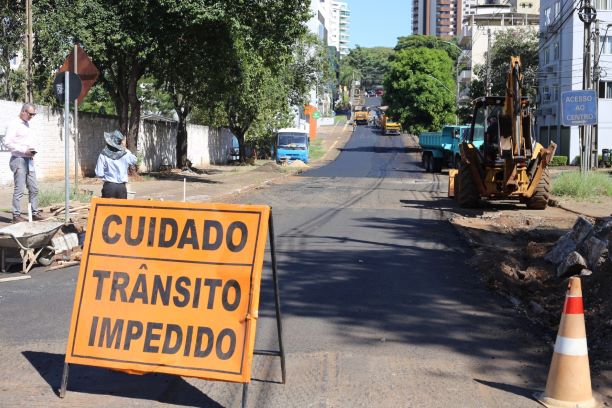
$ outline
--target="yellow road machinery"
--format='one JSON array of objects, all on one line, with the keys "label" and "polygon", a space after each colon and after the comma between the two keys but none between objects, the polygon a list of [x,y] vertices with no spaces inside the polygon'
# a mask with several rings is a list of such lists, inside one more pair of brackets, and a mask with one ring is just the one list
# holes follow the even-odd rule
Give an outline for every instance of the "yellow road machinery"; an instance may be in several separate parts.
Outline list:
[{"label": "yellow road machinery", "polygon": [[[481,198],[492,199],[516,199],[533,209],[543,209],[547,207],[551,185],[551,180],[547,167],[554,155],[557,145],[552,142],[547,149],[533,139],[534,115],[529,99],[521,94],[522,76],[520,58],[514,55],[510,60],[510,69],[507,75],[506,86],[506,96],[481,97],[475,100],[473,117],[469,135],[460,145],[461,161],[459,169],[449,171],[449,196],[454,196],[461,207],[478,207]],[[479,149],[473,141],[484,139],[484,142]]]},{"label": "yellow road machinery", "polygon": [[366,108],[363,108],[363,109],[354,113],[354,120],[357,125],[367,125],[368,123],[368,112]]},{"label": "yellow road machinery", "polygon": [[386,114],[388,107],[386,106],[381,106],[380,108],[381,114],[380,112],[379,122],[381,130],[381,135],[401,135],[401,127],[400,123],[394,121]]}]

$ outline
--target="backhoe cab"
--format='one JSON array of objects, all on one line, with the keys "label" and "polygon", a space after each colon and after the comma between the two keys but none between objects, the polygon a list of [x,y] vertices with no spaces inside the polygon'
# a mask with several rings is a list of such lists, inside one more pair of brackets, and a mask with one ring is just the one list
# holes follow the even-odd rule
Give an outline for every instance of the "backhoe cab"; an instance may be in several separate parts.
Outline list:
[{"label": "backhoe cab", "polygon": [[[513,56],[510,61],[510,69],[507,76],[505,97],[497,96],[477,98],[474,102],[474,112],[469,137],[460,144],[461,162],[459,169],[449,171],[449,196],[454,196],[461,207],[477,207],[481,198],[494,199],[517,199],[533,209],[545,209],[548,202],[551,183],[547,168],[557,147],[553,142],[547,149],[533,140],[533,112],[528,98],[521,95],[522,76],[520,58]],[[485,139],[480,149],[475,147],[473,141]]]}]

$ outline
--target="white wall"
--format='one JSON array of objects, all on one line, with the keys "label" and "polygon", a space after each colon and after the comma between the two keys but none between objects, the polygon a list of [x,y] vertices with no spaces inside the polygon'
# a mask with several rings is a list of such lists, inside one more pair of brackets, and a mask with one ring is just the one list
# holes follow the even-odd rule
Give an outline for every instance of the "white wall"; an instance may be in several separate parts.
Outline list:
[{"label": "white wall", "polygon": [[[63,111],[55,111],[45,106],[37,106],[38,114],[29,122],[37,141],[38,153],[36,157],[36,170],[38,180],[53,179],[64,179],[65,169],[65,152]],[[140,171],[157,171],[163,165],[176,166],[176,122],[146,120],[141,122],[137,155],[141,160]],[[105,144],[103,134],[118,128],[117,117],[79,112],[79,162],[78,171],[81,175],[89,177],[94,176],[95,163]],[[188,125],[188,157],[194,166],[202,166],[227,163],[232,140],[230,131],[211,128],[206,126]],[[8,101],[0,101],[0,136],[4,136],[8,123],[19,114],[22,104]],[[11,153],[7,151],[0,151],[0,185],[12,184],[13,179],[8,165]],[[74,177],[75,144],[73,136],[69,139],[69,176]],[[70,134],[74,135],[73,128]]]}]

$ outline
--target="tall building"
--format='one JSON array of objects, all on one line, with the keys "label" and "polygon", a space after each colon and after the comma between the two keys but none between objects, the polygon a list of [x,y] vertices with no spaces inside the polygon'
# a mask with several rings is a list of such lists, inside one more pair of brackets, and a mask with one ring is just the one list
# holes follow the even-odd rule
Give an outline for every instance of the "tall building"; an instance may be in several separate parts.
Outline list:
[{"label": "tall building", "polygon": [[469,5],[468,15],[464,16],[463,28],[458,36],[459,46],[465,50],[462,56],[462,65],[466,68],[458,73],[459,91],[458,102],[469,102],[469,86],[473,77],[472,67],[486,64],[486,55],[489,44],[493,44],[498,33],[509,30],[517,32],[528,32],[532,33],[538,30],[539,22],[540,0],[472,0]]},{"label": "tall building", "polygon": [[350,11],[346,2],[332,0],[331,4],[330,23],[328,27],[329,31],[329,38],[328,45],[336,47],[342,57],[349,54],[349,43]]},{"label": "tall building", "polygon": [[462,0],[413,0],[413,13],[412,20],[413,34],[430,35],[443,38],[451,38],[459,34],[461,30],[462,18]]},{"label": "tall building", "polygon": [[[578,11],[574,10],[573,3],[565,0],[541,0],[540,15],[539,74],[539,105],[536,126],[539,131],[539,139],[545,144],[551,141],[557,142],[557,155],[567,156],[571,163],[580,155],[581,145],[578,126],[567,127],[562,125],[563,92],[583,89],[584,24],[579,18]],[[599,57],[600,69],[594,72],[599,74],[599,80],[595,79],[590,86],[598,92],[598,111],[597,138],[596,148],[600,155],[603,148],[612,148],[612,110],[612,27],[606,23],[612,21],[612,0],[598,0],[591,3],[597,10],[597,20],[601,21],[599,28],[599,46],[592,42],[592,54]],[[590,29],[595,30],[595,22]]]}]

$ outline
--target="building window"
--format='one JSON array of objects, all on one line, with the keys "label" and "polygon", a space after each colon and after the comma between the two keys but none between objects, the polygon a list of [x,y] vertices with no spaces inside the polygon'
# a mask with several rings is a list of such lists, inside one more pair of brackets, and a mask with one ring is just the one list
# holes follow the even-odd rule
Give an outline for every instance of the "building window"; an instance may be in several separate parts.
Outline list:
[{"label": "building window", "polygon": [[544,64],[548,64],[550,62],[549,55],[549,50],[547,46],[543,51],[543,56]]},{"label": "building window", "polygon": [[602,46],[601,52],[603,54],[612,54],[612,37],[608,36],[601,38],[602,45],[601,43],[601,48]]},{"label": "building window", "polygon": [[550,7],[547,7],[544,11],[544,19],[543,23],[545,27],[549,26],[551,22],[551,11]]},{"label": "building window", "polygon": [[559,86],[553,86],[553,91],[552,100],[554,101],[558,101],[559,99]]},{"label": "building window", "polygon": [[559,44],[557,41],[553,46],[553,60],[558,60],[560,59]]},{"label": "building window", "polygon": [[549,102],[551,99],[550,89],[548,86],[544,86],[543,89],[542,96],[543,94],[543,101],[545,102]]},{"label": "building window", "polygon": [[612,81],[600,81],[599,84],[599,98],[610,99],[612,99]]}]

